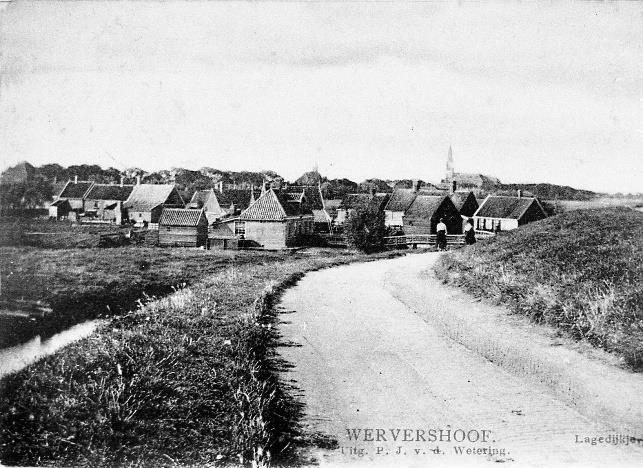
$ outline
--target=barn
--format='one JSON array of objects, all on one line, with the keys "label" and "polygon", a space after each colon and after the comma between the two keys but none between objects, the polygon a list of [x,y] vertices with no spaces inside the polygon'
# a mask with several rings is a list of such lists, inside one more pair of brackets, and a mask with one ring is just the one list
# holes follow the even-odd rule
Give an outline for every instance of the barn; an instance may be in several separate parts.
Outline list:
[{"label": "barn", "polygon": [[123,207],[127,212],[127,216],[130,221],[137,224],[158,223],[162,212],[165,207],[172,208],[184,208],[184,202],[175,186],[170,184],[137,184],[134,187],[127,201],[123,203]]},{"label": "barn", "polygon": [[73,181],[68,181],[60,193],[57,198],[59,200],[64,199],[68,201],[72,211],[82,212],[84,209],[84,201],[87,194],[95,183],[88,181],[78,181],[76,179]]},{"label": "barn", "polygon": [[429,195],[418,193],[404,215],[402,228],[405,234],[409,235],[420,234],[435,234],[437,225],[442,217],[443,218],[449,234],[458,234],[462,233],[462,219],[456,207],[449,196],[443,195]]},{"label": "barn", "polygon": [[103,221],[107,221],[120,224],[123,218],[123,210],[122,206],[123,202],[127,200],[133,191],[134,185],[95,184],[94,184],[86,195],[84,202],[84,211],[86,216],[90,216]]},{"label": "barn", "polygon": [[546,212],[538,199],[534,197],[514,196],[505,196],[489,195],[482,203],[474,215],[474,226],[476,230],[495,232],[515,229],[524,224],[540,220],[547,217]]},{"label": "barn", "polygon": [[159,246],[192,247],[198,247],[207,245],[208,233],[208,223],[207,218],[203,209],[198,210],[178,208],[163,208],[159,221]]},{"label": "barn", "polygon": [[298,245],[304,236],[311,235],[314,229],[314,218],[310,209],[300,203],[295,203],[284,194],[276,192],[272,189],[268,189],[234,221],[234,234],[247,241],[251,241],[267,249],[280,249]]}]

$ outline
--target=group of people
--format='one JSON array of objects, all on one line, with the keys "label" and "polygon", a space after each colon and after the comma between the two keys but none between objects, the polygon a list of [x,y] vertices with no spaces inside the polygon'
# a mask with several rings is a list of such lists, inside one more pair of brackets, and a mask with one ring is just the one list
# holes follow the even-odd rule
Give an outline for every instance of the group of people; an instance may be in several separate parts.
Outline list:
[{"label": "group of people", "polygon": [[[436,227],[436,244],[437,250],[441,251],[445,251],[447,246],[447,227],[444,222],[444,218],[440,218],[440,220]],[[476,241],[475,234],[475,230],[473,226],[473,219],[469,218],[465,224],[464,233],[464,239],[466,245],[473,245]]]}]

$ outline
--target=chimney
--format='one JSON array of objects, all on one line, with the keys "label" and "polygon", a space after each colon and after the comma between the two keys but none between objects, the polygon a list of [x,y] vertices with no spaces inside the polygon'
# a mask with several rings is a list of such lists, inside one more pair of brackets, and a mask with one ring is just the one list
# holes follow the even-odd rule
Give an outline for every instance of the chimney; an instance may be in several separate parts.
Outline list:
[{"label": "chimney", "polygon": [[522,191],[521,189],[517,189],[517,196],[518,198],[522,198]]},{"label": "chimney", "polygon": [[120,178],[120,186],[123,187],[124,183],[124,176],[121,175]]},{"label": "chimney", "polygon": [[141,181],[141,177],[142,176],[138,175],[136,177],[136,185],[140,185]]},{"label": "chimney", "polygon": [[74,177],[74,184],[77,184],[78,182],[78,177],[76,174]]},{"label": "chimney", "polygon": [[412,180],[412,187],[411,187],[413,191],[417,192],[419,190],[420,186],[420,181],[416,179]]},{"label": "chimney", "polygon": [[451,185],[450,188],[450,193],[452,194],[456,192],[457,188],[457,181],[453,180]]},{"label": "chimney", "polygon": [[223,181],[219,181],[217,185],[219,187],[217,187],[219,192],[222,193],[223,193]]}]

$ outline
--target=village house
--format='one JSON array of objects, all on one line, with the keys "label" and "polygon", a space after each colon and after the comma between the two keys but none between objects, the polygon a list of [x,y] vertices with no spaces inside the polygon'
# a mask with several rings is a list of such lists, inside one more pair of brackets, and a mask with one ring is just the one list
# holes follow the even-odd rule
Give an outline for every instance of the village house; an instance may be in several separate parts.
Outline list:
[{"label": "village house", "polygon": [[[295,202],[284,193],[277,192],[271,188],[263,192],[260,197],[237,217],[222,220],[213,227],[213,231],[218,231],[219,235],[211,237],[222,237],[221,232],[231,234],[247,243],[268,249],[281,249],[299,245],[303,237],[313,234],[314,220],[312,213],[304,204]],[[227,226],[227,230],[222,228]]]},{"label": "village house", "polygon": [[71,210],[80,213],[84,211],[84,202],[87,194],[94,184],[94,182],[88,181],[79,181],[76,176],[73,181],[68,181],[58,195],[57,200],[68,200]]},{"label": "village house", "polygon": [[206,245],[208,238],[208,221],[203,209],[163,208],[159,221],[158,232],[159,230],[159,246],[190,247],[200,247]]},{"label": "village house", "polygon": [[207,218],[209,224],[210,224],[227,215],[228,211],[223,209],[219,203],[217,195],[213,189],[208,189],[206,190],[200,190],[194,193],[190,201],[187,206],[187,208],[194,209],[203,209]]},{"label": "village house", "polygon": [[135,185],[94,184],[85,196],[84,205],[84,215],[97,220],[119,224],[123,221],[124,215],[123,203],[129,198]]},{"label": "village house", "polygon": [[519,196],[505,196],[489,195],[482,203],[476,212],[473,216],[475,230],[495,232],[515,229],[524,224],[540,220],[548,217],[545,210],[538,199],[534,197],[528,197],[522,196],[519,192]]},{"label": "village house", "polygon": [[126,210],[129,221],[139,225],[146,224],[155,224],[159,221],[163,208],[184,208],[184,202],[179,193],[174,185],[164,184],[138,184],[134,186],[129,198],[123,204],[123,208]]},{"label": "village house", "polygon": [[449,196],[445,195],[430,195],[418,193],[409,207],[404,214],[402,229],[406,235],[421,234],[435,234],[437,225],[443,218],[449,234],[458,234],[462,233],[462,219],[456,207]]},{"label": "village house", "polygon": [[403,188],[395,189],[391,195],[384,209],[385,215],[385,226],[391,229],[402,229],[403,224],[403,218],[406,212],[414,201],[420,190],[421,185],[421,181],[413,181],[412,188]]}]

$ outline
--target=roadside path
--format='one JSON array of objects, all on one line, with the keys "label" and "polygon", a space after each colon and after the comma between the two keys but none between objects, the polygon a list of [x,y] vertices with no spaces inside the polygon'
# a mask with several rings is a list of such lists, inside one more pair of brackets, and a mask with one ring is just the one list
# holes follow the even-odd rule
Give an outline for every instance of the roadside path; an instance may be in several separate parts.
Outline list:
[{"label": "roadside path", "polygon": [[[308,274],[283,296],[280,330],[284,341],[302,345],[280,348],[280,355],[296,367],[283,375],[284,380],[295,380],[306,406],[304,425],[308,431],[329,435],[338,441],[338,449],[316,451],[310,455],[322,465],[413,466],[463,466],[506,461],[514,466],[642,466],[643,446],[577,443],[588,437],[613,435],[611,428],[591,420],[569,407],[545,388],[525,378],[512,374],[446,336],[441,328],[392,296],[388,276],[394,271],[415,278],[435,260],[436,254],[429,253],[382,261],[337,267]],[[423,278],[422,298],[433,288],[445,289],[435,280]]]}]

